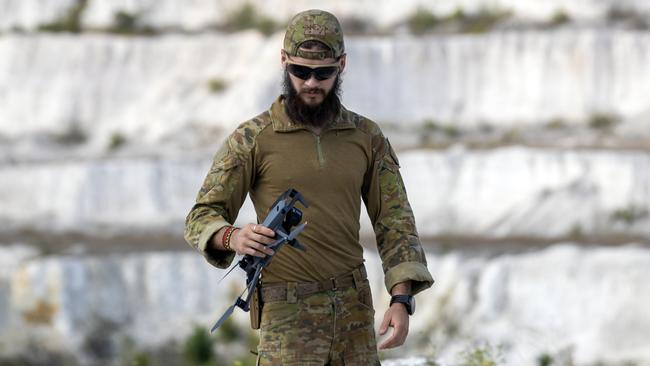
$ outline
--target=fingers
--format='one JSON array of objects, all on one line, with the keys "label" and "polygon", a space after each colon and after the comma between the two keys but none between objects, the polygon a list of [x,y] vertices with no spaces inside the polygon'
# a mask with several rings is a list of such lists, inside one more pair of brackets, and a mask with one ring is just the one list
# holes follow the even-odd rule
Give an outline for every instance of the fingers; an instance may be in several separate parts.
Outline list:
[{"label": "fingers", "polygon": [[389,327],[394,328],[391,336],[379,345],[379,349],[387,349],[401,346],[405,341],[408,334],[408,316],[405,311],[393,311],[396,309],[391,306],[386,313],[380,329],[380,336],[386,333]]},{"label": "fingers", "polygon": [[276,252],[266,246],[274,242],[272,238],[275,234],[273,230],[258,224],[249,224],[238,230],[233,234],[233,244],[237,254],[246,255],[246,254],[258,257],[264,257],[267,255],[272,255]]},{"label": "fingers", "polygon": [[379,330],[380,335],[384,335],[387,331],[390,324],[390,316],[389,312],[386,312],[385,314]]},{"label": "fingers", "polygon": [[397,347],[401,345],[405,342],[407,333],[407,329],[403,325],[398,327],[399,326],[390,325],[394,328],[391,336],[379,345],[379,349],[387,349]]},{"label": "fingers", "polygon": [[250,224],[246,226],[250,228],[253,233],[262,235],[267,237],[272,238],[275,236],[275,232],[269,228],[266,227],[260,224]]}]

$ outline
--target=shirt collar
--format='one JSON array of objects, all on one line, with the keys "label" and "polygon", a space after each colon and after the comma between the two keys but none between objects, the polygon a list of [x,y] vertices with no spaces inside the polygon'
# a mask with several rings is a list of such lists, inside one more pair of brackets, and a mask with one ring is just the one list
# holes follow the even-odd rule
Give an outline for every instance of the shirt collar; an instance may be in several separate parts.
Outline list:
[{"label": "shirt collar", "polygon": [[[273,128],[275,132],[289,132],[299,130],[308,130],[305,126],[290,119],[286,113],[284,106],[284,96],[280,95],[273,103],[270,109],[270,114]],[[332,123],[325,127],[323,130],[338,130],[356,128],[356,125],[354,119],[354,115],[345,108],[342,105],[338,114]]]}]

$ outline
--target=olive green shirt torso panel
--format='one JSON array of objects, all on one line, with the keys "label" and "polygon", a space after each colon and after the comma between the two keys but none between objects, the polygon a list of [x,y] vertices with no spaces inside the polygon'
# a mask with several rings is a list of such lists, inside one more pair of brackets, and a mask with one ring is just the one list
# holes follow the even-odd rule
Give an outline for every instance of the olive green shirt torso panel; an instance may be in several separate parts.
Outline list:
[{"label": "olive green shirt torso panel", "polygon": [[363,251],[359,241],[359,222],[361,202],[361,190],[366,172],[372,163],[372,152],[368,136],[355,128],[336,130],[324,130],[320,136],[306,129],[278,132],[266,128],[257,139],[255,155],[255,182],[250,192],[260,222],[265,218],[268,209],[279,195],[289,188],[293,188],[302,193],[309,204],[309,208],[299,207],[303,212],[303,222],[309,222],[298,238],[309,250],[303,252],[290,248],[280,250],[264,273],[264,282],[297,281],[303,282],[327,279],[347,272],[363,263]]}]

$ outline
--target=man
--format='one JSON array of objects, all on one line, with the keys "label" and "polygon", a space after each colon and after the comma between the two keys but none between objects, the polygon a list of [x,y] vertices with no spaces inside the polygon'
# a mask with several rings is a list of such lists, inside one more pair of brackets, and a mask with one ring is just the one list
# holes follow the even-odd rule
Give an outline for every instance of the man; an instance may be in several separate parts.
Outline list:
[{"label": "man", "polygon": [[209,262],[220,268],[228,268],[236,253],[263,257],[274,253],[266,245],[273,242],[274,231],[253,222],[237,229],[232,225],[248,193],[251,197],[259,222],[264,218],[277,197],[290,187],[302,193],[311,206],[303,210],[303,220],[310,222],[298,238],[308,249],[304,252],[287,247],[278,252],[263,273],[261,289],[262,302],[261,331],[258,358],[261,365],[297,364],[366,365],[379,364],[374,329],[374,309],[363,263],[363,249],[359,242],[361,198],[365,202],[377,239],[377,245],[382,260],[386,287],[393,297],[379,330],[383,336],[391,326],[394,332],[380,346],[381,350],[402,345],[408,333],[409,315],[414,309],[413,295],[429,287],[433,283],[417,233],[413,216],[399,171],[398,161],[389,143],[375,123],[346,109],[340,102],[340,76],[346,65],[343,36],[338,20],[332,14],[318,10],[309,10],[296,15],[288,24],[280,59],[284,70],[284,93],[274,102],[269,110],[242,124],[229,137],[217,153],[194,206],[187,217],[185,236],[188,243],[202,252]]}]

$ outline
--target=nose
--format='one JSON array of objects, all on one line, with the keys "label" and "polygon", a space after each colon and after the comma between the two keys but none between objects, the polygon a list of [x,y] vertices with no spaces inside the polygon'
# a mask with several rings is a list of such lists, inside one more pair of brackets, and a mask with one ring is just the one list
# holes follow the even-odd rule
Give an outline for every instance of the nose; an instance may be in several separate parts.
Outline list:
[{"label": "nose", "polygon": [[312,72],[307,80],[305,80],[304,85],[305,86],[309,88],[317,87],[318,86],[320,82],[316,79],[313,73]]}]

